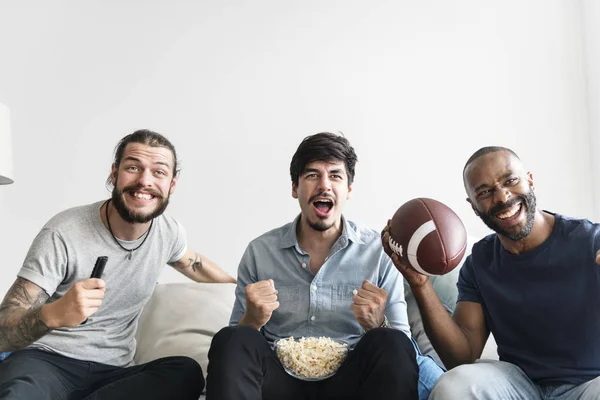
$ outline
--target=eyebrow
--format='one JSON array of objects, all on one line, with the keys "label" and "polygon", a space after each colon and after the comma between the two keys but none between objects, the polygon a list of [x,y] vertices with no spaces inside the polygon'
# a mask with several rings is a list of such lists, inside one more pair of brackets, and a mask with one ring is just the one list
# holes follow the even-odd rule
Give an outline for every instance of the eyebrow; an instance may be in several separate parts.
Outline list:
[{"label": "eyebrow", "polygon": [[[329,174],[343,174],[344,172],[344,170],[340,168],[335,168],[337,169],[333,169],[326,172]],[[312,173],[318,173],[322,172],[318,169],[314,168],[306,168],[303,174]]]},{"label": "eyebrow", "polygon": [[[140,163],[142,162],[141,160],[137,158],[132,156],[128,156],[122,161],[132,161]],[[161,161],[157,161],[153,163],[156,165],[162,165],[168,168],[172,168],[171,167],[168,163]]]},{"label": "eyebrow", "polygon": [[314,168],[305,168],[303,174],[309,173],[320,172],[320,171]]},{"label": "eyebrow", "polygon": [[[488,188],[491,186],[485,183],[478,186],[473,190],[476,192],[477,192],[482,189]],[[513,171],[508,171],[508,172],[501,176],[500,180],[503,180],[513,175]]]}]

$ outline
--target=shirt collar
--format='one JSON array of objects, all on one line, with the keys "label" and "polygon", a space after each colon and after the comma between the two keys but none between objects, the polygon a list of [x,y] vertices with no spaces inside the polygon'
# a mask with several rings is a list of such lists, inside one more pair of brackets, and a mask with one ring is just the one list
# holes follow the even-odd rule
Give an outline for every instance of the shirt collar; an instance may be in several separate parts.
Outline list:
[{"label": "shirt collar", "polygon": [[[296,231],[297,231],[297,225],[299,222],[301,217],[300,213],[295,219],[283,236],[280,242],[280,248],[287,248],[294,247],[299,248]],[[347,244],[349,240],[358,244],[362,244],[364,243],[361,239],[356,231],[352,227],[348,222],[342,214],[341,218],[343,229],[342,234],[336,243],[340,242]]]}]

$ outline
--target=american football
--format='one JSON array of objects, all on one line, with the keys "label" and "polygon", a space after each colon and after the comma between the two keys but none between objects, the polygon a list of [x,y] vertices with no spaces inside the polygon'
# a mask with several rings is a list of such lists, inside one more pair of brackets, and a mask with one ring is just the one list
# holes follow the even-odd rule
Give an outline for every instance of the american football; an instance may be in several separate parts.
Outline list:
[{"label": "american football", "polygon": [[454,269],[461,261],[466,249],[467,243],[466,230],[461,220],[451,209],[441,202],[428,198],[417,198],[404,203],[395,213],[391,221],[389,244],[392,251],[398,255],[403,263],[411,266],[420,273],[428,276],[443,275]]}]

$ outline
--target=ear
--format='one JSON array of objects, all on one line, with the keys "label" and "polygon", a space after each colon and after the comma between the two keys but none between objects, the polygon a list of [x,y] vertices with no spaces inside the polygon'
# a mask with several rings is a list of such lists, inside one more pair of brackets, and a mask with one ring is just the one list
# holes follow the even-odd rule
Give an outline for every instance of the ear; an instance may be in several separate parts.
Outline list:
[{"label": "ear", "polygon": [[298,199],[297,186],[296,184],[292,182],[292,196],[294,199]]},{"label": "ear", "polygon": [[528,183],[532,190],[535,190],[535,188],[533,176],[531,172],[528,172],[527,175],[528,179]]},{"label": "ear", "polygon": [[174,193],[175,191],[176,185],[178,180],[178,176],[175,176],[172,180],[170,186],[169,193],[170,195]]},{"label": "ear", "polygon": [[479,213],[473,203],[470,198],[466,198],[466,201],[470,204],[472,209],[477,217],[478,215],[479,217]]},{"label": "ear", "polygon": [[111,169],[111,173],[110,178],[111,176],[111,182],[112,186],[114,186],[116,185],[117,177],[118,172],[117,167],[115,163],[113,163]]},{"label": "ear", "polygon": [[350,199],[352,197],[351,193],[352,195],[352,185],[348,185],[348,191],[346,199]]}]

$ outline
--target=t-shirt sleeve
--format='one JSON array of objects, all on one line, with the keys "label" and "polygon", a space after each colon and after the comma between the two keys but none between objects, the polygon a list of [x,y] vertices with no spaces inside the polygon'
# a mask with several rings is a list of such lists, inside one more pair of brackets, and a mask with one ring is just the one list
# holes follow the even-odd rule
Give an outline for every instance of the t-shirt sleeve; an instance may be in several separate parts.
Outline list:
[{"label": "t-shirt sleeve", "polygon": [[28,252],[22,267],[17,275],[21,278],[25,279],[39,286],[50,296],[52,296],[61,282],[65,279],[68,271],[68,256],[66,244],[60,234],[49,228],[43,228],[35,238]]},{"label": "t-shirt sleeve", "polygon": [[466,260],[460,271],[457,284],[458,292],[457,302],[464,301],[469,301],[478,303],[482,303],[481,296],[475,278],[473,267],[472,255],[469,255]]},{"label": "t-shirt sleeve", "polygon": [[168,262],[170,264],[175,263],[181,260],[184,256],[187,250],[187,238],[185,230],[181,224],[176,221],[176,232],[174,232],[175,237],[175,241],[172,248],[172,255]]}]

